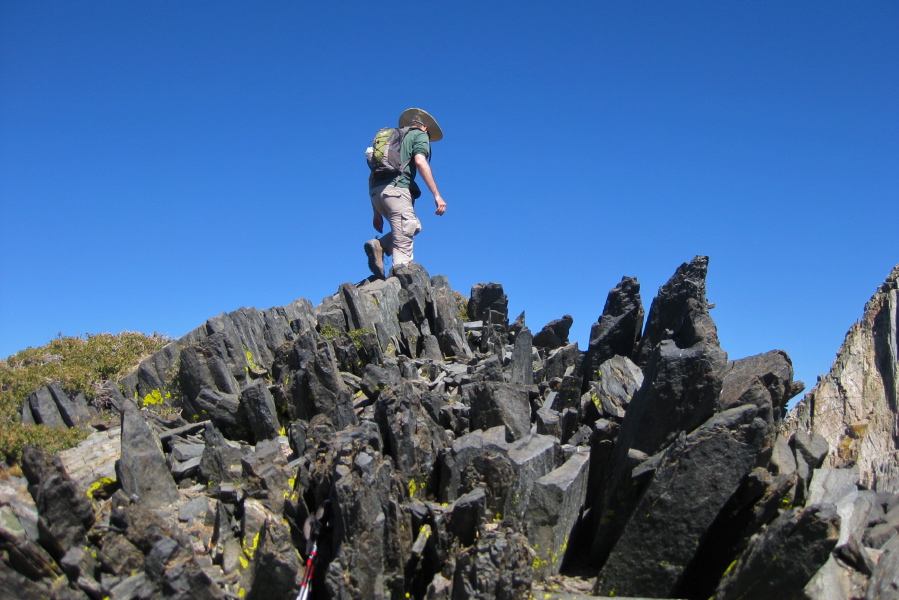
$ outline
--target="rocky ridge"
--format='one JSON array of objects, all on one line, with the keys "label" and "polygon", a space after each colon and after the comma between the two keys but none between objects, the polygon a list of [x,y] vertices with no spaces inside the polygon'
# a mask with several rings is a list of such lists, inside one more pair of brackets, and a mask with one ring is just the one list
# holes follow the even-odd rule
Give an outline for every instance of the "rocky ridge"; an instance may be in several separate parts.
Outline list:
[{"label": "rocky ridge", "polygon": [[[501,284],[474,285],[464,321],[446,277],[430,277],[419,264],[403,265],[388,280],[346,284],[316,307],[304,299],[270,310],[243,309],[213,318],[156,354],[107,392],[121,419],[97,431],[79,447],[51,457],[27,448],[21,465],[26,478],[0,481],[0,583],[18,598],[295,598],[309,548],[306,517],[326,507],[312,598],[527,598],[539,589],[541,597],[636,596],[651,598],[896,598],[899,568],[899,503],[888,468],[862,460],[867,451],[844,457],[814,425],[808,396],[785,422],[785,406],[803,387],[782,350],[732,361],[721,348],[705,292],[708,258],[696,256],[660,288],[645,317],[638,280],[626,276],[609,294],[585,352],[567,340],[573,319],[566,315],[532,335],[522,314],[512,322]],[[64,427],[94,422],[84,398],[52,385],[33,393],[23,407],[22,420]],[[871,330],[879,373],[895,363],[895,288],[887,285]]]}]

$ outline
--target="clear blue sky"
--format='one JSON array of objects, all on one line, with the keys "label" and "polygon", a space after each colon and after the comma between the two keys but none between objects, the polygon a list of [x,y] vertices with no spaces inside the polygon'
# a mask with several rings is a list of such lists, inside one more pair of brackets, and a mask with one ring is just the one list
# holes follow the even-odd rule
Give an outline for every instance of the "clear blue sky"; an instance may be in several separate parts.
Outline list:
[{"label": "clear blue sky", "polygon": [[781,348],[793,357],[797,377],[810,385],[828,370],[846,332],[899,257],[899,3],[891,1],[467,2],[448,3],[167,1],[83,2],[3,0],[0,14],[0,357],[57,336],[131,330],[180,336],[212,316],[241,306],[272,307],[304,296],[314,303],[368,274],[361,244],[373,235],[363,152],[377,128],[394,125],[402,109],[422,106],[439,120],[446,138],[435,145],[432,166],[449,211],[438,218],[427,190],[418,206],[424,229],[416,243],[416,258],[432,274],[445,274],[453,287],[467,294],[474,282],[503,283],[513,317],[524,310],[533,331],[567,312],[575,317],[571,335],[585,350],[591,324],[599,317],[608,292],[625,275],[638,277],[647,311],[658,287],[695,254],[710,255],[708,294],[723,346],[732,359]]}]

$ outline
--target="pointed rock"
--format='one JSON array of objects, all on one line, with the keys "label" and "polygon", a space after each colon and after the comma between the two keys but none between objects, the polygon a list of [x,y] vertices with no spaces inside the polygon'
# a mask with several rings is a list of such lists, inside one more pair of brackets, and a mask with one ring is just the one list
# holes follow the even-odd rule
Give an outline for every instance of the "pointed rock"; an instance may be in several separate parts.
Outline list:
[{"label": "pointed rock", "polygon": [[596,379],[596,372],[599,365],[615,356],[633,357],[640,339],[644,320],[644,311],[640,295],[640,285],[635,277],[623,277],[620,283],[609,292],[602,314],[597,322],[592,326],[586,359],[585,379],[589,381]]},{"label": "pointed rock", "polygon": [[[663,340],[677,338],[683,333],[688,320],[688,315],[692,311],[691,300],[707,312],[706,289],[706,279],[708,264],[708,256],[697,256],[689,263],[682,264],[666,284],[659,288],[658,293],[651,305],[643,335],[636,356],[635,362],[642,367],[648,364],[654,348]],[[688,347],[696,342],[679,342],[677,347]],[[714,341],[717,345],[716,333]]]},{"label": "pointed rock", "polygon": [[136,495],[142,505],[148,508],[157,508],[175,501],[179,498],[179,492],[165,459],[159,440],[144,420],[133,401],[126,401],[122,415],[121,457],[116,466],[118,478],[123,490],[130,496]]},{"label": "pointed rock", "polygon": [[249,420],[254,436],[257,441],[272,439],[279,436],[281,427],[278,418],[274,399],[264,380],[256,380],[244,388],[241,392],[241,405]]},{"label": "pointed rock", "polygon": [[51,460],[44,451],[32,446],[25,446],[23,451],[22,468],[29,482],[29,489],[34,499],[39,515],[38,526],[41,543],[46,547],[59,559],[70,547],[83,541],[86,533],[93,524],[95,519],[92,506],[84,491],[72,481],[58,460]]}]

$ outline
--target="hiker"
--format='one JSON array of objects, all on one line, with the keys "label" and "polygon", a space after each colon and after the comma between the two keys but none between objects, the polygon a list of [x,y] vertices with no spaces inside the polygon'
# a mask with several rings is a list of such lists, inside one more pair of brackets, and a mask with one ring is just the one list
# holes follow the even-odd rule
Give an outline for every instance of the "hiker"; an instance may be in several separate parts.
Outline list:
[{"label": "hiker", "polygon": [[[384,279],[383,255],[392,256],[394,267],[413,261],[413,237],[421,231],[421,224],[415,214],[414,201],[422,194],[415,180],[418,171],[434,197],[437,215],[443,215],[447,207],[437,188],[429,162],[430,154],[430,143],[443,139],[442,131],[434,118],[426,111],[416,108],[409,108],[399,116],[398,130],[384,129],[378,133],[388,132],[398,137],[391,138],[400,149],[398,160],[393,167],[381,167],[372,162],[372,148],[366,152],[372,172],[368,180],[373,213],[373,226],[379,233],[383,233],[384,219],[388,221],[391,231],[384,236],[367,241],[364,246],[368,259],[369,268],[376,277]],[[377,136],[374,145],[379,157],[387,138],[387,133],[379,149]]]}]

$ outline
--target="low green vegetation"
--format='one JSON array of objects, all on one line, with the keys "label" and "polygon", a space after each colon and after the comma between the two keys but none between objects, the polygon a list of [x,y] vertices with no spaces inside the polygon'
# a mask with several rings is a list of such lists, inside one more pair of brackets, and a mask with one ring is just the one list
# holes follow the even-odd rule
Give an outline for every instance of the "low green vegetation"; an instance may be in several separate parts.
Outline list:
[{"label": "low green vegetation", "polygon": [[85,433],[76,428],[66,431],[55,430],[41,425],[22,425],[21,420],[21,406],[30,393],[54,381],[59,381],[68,393],[82,392],[90,400],[98,399],[102,385],[108,381],[119,379],[137,367],[140,361],[162,348],[170,340],[159,334],[148,335],[132,332],[123,332],[115,335],[107,333],[75,337],[59,336],[45,346],[23,350],[0,362],[0,450],[8,462],[18,462],[24,444],[35,444],[52,453],[75,445],[85,437]]},{"label": "low green vegetation", "polygon": [[451,292],[457,305],[457,317],[464,322],[469,321],[468,309],[469,299],[459,292],[454,290]]}]

